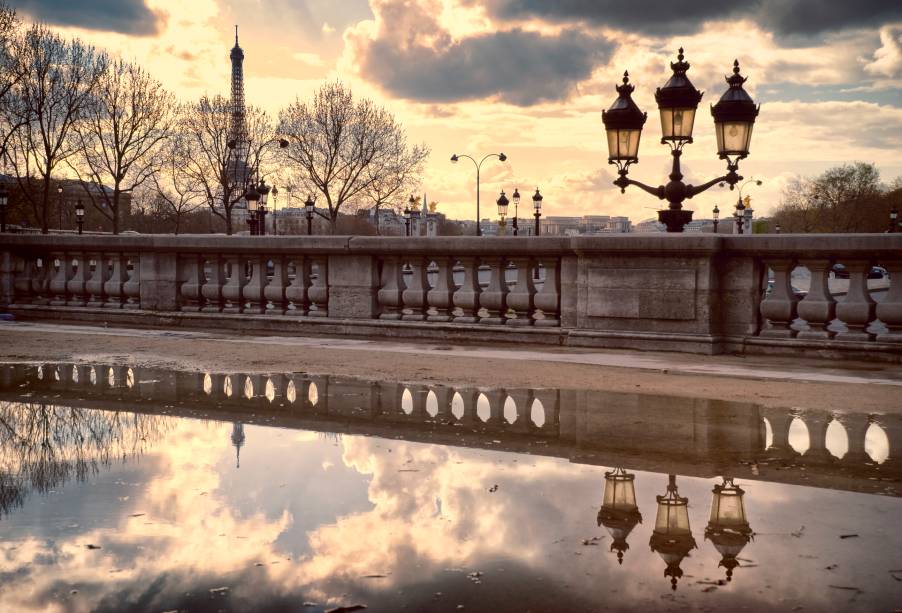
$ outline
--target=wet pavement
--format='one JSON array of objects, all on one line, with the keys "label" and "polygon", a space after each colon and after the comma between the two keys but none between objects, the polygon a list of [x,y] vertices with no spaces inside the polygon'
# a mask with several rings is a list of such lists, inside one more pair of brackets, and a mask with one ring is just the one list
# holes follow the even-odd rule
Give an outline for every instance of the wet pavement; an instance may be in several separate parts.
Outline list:
[{"label": "wet pavement", "polygon": [[240,611],[257,610],[320,611],[360,605],[371,611],[801,610],[892,610],[902,602],[902,416],[765,408],[749,403],[581,390],[468,388],[286,373],[260,374],[179,372],[122,364],[0,364],[0,611]]}]

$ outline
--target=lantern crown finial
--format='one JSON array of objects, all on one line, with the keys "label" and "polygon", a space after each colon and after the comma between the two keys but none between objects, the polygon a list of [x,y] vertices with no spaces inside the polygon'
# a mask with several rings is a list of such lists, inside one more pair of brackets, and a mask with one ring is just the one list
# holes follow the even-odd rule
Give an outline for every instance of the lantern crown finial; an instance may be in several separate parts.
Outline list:
[{"label": "lantern crown finial", "polygon": [[677,62],[671,62],[670,65],[675,74],[685,74],[688,69],[690,68],[690,64],[683,60],[685,59],[683,46],[678,49]]},{"label": "lantern crown finial", "polygon": [[733,73],[730,77],[725,77],[726,82],[728,83],[731,89],[736,89],[741,88],[743,84],[747,81],[747,77],[743,77],[740,73],[740,69],[738,59],[735,59],[733,66]]}]

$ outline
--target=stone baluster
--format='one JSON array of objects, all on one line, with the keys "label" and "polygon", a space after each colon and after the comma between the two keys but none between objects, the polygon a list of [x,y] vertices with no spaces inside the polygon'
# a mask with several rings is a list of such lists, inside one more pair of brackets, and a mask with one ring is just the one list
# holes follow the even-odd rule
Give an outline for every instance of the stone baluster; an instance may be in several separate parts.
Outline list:
[{"label": "stone baluster", "polygon": [[836,306],[836,316],[847,326],[847,331],[836,334],[836,340],[861,341],[873,340],[875,335],[868,331],[868,326],[874,321],[876,314],[876,303],[872,298],[867,286],[867,276],[871,268],[871,262],[867,260],[852,260],[843,262],[850,276],[848,292]]},{"label": "stone baluster", "polygon": [[286,289],[289,281],[288,268],[288,260],[282,256],[275,255],[271,257],[273,265],[273,274],[271,279],[269,279],[264,289],[264,297],[267,302],[267,307],[272,314],[279,315],[285,315],[288,309],[288,299],[286,295]]},{"label": "stone baluster", "polygon": [[52,276],[52,263],[48,254],[42,253],[33,260],[34,266],[32,276],[32,289],[31,304],[44,305],[49,304],[49,283]]},{"label": "stone baluster", "polygon": [[486,258],[483,263],[488,264],[491,270],[489,283],[480,296],[480,304],[487,311],[487,316],[480,319],[480,323],[501,325],[505,323],[507,307],[508,286],[505,278],[506,266],[506,259],[502,257]]},{"label": "stone baluster", "polygon": [[204,300],[202,289],[205,280],[204,271],[204,257],[197,254],[188,254],[179,259],[179,264],[181,268],[179,294],[180,292],[180,310],[186,312],[201,312]]},{"label": "stone baluster", "polygon": [[84,252],[77,252],[73,253],[67,253],[66,257],[73,269],[73,274],[69,279],[66,286],[67,294],[66,306],[83,307],[86,303],[86,292],[85,287],[86,281],[89,275],[89,270],[88,258]]},{"label": "stone baluster", "polygon": [[266,313],[266,303],[264,295],[264,290],[267,283],[267,276],[266,271],[268,257],[259,255],[253,255],[249,257],[250,267],[250,277],[242,289],[242,296],[245,303],[244,311],[248,313],[261,314]]},{"label": "stone baluster", "polygon": [[412,408],[411,417],[421,421],[430,419],[426,405],[429,388],[423,385],[412,384],[407,386],[411,396]]},{"label": "stone baluster", "polygon": [[402,293],[402,300],[404,309],[403,320],[420,321],[426,319],[426,298],[429,287],[427,276],[427,260],[420,256],[413,256],[408,259],[407,263],[411,273],[405,276],[405,288]]},{"label": "stone baluster", "polygon": [[454,308],[453,297],[456,287],[453,277],[453,268],[455,260],[450,257],[437,257],[434,261],[437,267],[436,284],[427,292],[427,304],[435,312],[427,316],[427,321],[446,322],[453,320],[452,312]]},{"label": "stone baluster", "polygon": [[381,311],[378,319],[389,320],[400,320],[403,313],[403,303],[402,296],[405,286],[401,260],[395,256],[387,256],[382,260],[381,281],[380,289],[377,294],[377,300]]},{"label": "stone baluster", "polygon": [[222,296],[224,303],[222,313],[240,313],[243,309],[242,291],[247,282],[246,267],[246,258],[238,255],[226,255],[226,259],[228,275],[226,283],[222,286]]},{"label": "stone baluster", "polygon": [[[302,316],[308,314],[309,302],[308,294],[311,283],[309,264],[309,260],[303,256],[297,255],[291,258],[290,262],[293,267],[294,273],[290,283],[285,290],[285,298],[291,303],[286,308],[285,314],[295,316]],[[288,260],[286,260],[285,264],[287,273]]]},{"label": "stone baluster", "polygon": [[65,306],[67,299],[67,283],[69,279],[73,274],[71,259],[68,259],[64,252],[54,252],[51,256],[51,261],[55,263],[56,267],[49,284],[49,289],[52,297],[50,303],[51,306]]},{"label": "stone baluster", "polygon": [[785,458],[797,456],[797,453],[792,447],[789,442],[789,430],[795,415],[787,409],[779,408],[766,408],[762,410],[764,418],[766,417],[771,427],[772,437],[771,447],[767,450],[768,454],[778,458]]},{"label": "stone baluster", "polygon": [[881,261],[881,263],[891,276],[890,286],[888,291],[881,301],[876,306],[876,317],[886,326],[886,331],[877,335],[876,340],[882,342],[902,343],[902,258]]},{"label": "stone baluster", "polygon": [[836,333],[826,329],[836,316],[836,303],[829,289],[829,273],[831,269],[831,262],[826,259],[801,259],[799,264],[806,267],[810,272],[810,286],[808,294],[797,305],[798,316],[806,321],[808,325],[808,329],[800,331],[796,337],[802,339],[828,339],[833,337]]},{"label": "stone baluster", "polygon": [[872,463],[870,456],[866,453],[865,442],[866,433],[870,425],[869,417],[867,414],[855,413],[847,413],[837,416],[837,420],[842,424],[847,434],[848,446],[847,452],[842,458],[842,463],[857,465],[868,464]]},{"label": "stone baluster", "polygon": [[533,324],[534,300],[536,292],[533,279],[533,262],[528,256],[515,256],[510,261],[516,268],[516,282],[514,288],[507,294],[507,308],[513,312],[514,317],[507,319],[505,323],[512,326],[527,326]]},{"label": "stone baluster", "polygon": [[94,261],[94,267],[85,285],[85,289],[88,296],[87,301],[87,306],[98,308],[103,307],[105,300],[104,291],[104,287],[109,275],[109,268],[103,253],[99,252],[92,252],[87,255],[87,262]]},{"label": "stone baluster", "polygon": [[316,275],[308,289],[308,298],[310,305],[308,315],[314,317],[328,317],[328,258],[325,256],[313,256],[311,259],[311,274],[312,272],[312,267],[316,266]]},{"label": "stone baluster", "polygon": [[[308,384],[307,406],[312,408],[318,413],[328,413],[330,406],[330,393],[341,393],[340,387],[338,390],[330,390],[330,384],[328,376],[311,376]],[[310,389],[315,387],[317,403],[312,403],[310,399]]]},{"label": "stone baluster", "polygon": [[123,254],[123,257],[126,261],[125,265],[128,272],[128,278],[123,284],[122,291],[124,299],[122,306],[123,309],[140,309],[140,258],[139,254],[134,253],[132,254]]},{"label": "stone baluster", "polygon": [[381,382],[378,389],[379,397],[378,405],[380,414],[390,417],[395,416],[403,416],[402,403],[403,393],[406,387],[400,383],[392,382]]},{"label": "stone baluster", "polygon": [[803,455],[803,461],[807,462],[818,463],[831,462],[833,458],[826,446],[826,435],[827,429],[832,419],[832,415],[825,411],[817,410],[803,411],[801,415],[807,428],[809,437],[809,448]]},{"label": "stone baluster", "polygon": [[497,389],[482,391],[489,404],[489,418],[485,423],[493,427],[498,428],[503,427],[506,423],[503,416],[504,406],[507,396],[506,391]]},{"label": "stone baluster", "polygon": [[204,303],[201,309],[203,312],[216,313],[221,311],[223,306],[222,288],[224,280],[223,260],[218,256],[214,255],[206,258],[202,266],[205,268],[208,262],[210,270],[208,278],[204,272],[205,281],[202,286],[201,291],[204,301]]},{"label": "stone baluster", "polygon": [[797,316],[798,297],[793,290],[791,284],[791,274],[796,262],[792,259],[775,259],[764,262],[774,273],[773,289],[760,304],[760,311],[762,315],[770,324],[770,328],[765,328],[760,331],[760,336],[779,338],[791,338],[796,336],[796,331],[792,329],[791,325]]},{"label": "stone baluster", "polygon": [[461,398],[463,405],[463,414],[458,420],[460,423],[471,426],[481,422],[477,414],[477,405],[480,394],[479,390],[475,389],[457,389],[456,392]]},{"label": "stone baluster", "polygon": [[510,430],[523,433],[529,432],[531,428],[530,412],[533,400],[533,395],[530,389],[517,389],[515,390],[507,390],[508,396],[513,400],[516,410],[516,416]]},{"label": "stone baluster", "polygon": [[452,388],[444,386],[436,386],[431,387],[436,399],[437,412],[435,419],[444,423],[450,422],[453,418],[451,411],[451,405],[454,392]]},{"label": "stone baluster", "polygon": [[105,297],[104,308],[121,309],[125,301],[125,296],[123,290],[124,285],[128,280],[127,259],[125,255],[121,253],[111,253],[107,255],[110,261],[110,269],[109,276],[104,286],[104,293]]},{"label": "stone baluster", "polygon": [[886,414],[877,416],[871,420],[884,431],[888,441],[888,456],[880,465],[881,474],[898,478],[902,473],[902,416],[891,414]]},{"label": "stone baluster", "polygon": [[481,288],[478,282],[479,259],[472,257],[463,257],[458,260],[464,270],[464,278],[462,284],[453,292],[453,306],[461,310],[461,315],[453,317],[453,321],[457,323],[475,323],[479,321],[478,313],[480,309],[480,302]]},{"label": "stone baluster", "polygon": [[561,406],[560,394],[558,390],[550,389],[537,389],[533,391],[534,397],[540,401],[544,412],[545,422],[539,430],[545,435],[557,436],[560,431],[560,416]]},{"label": "stone baluster", "polygon": [[535,318],[534,325],[544,327],[553,327],[560,326],[560,261],[553,257],[542,257],[536,263],[541,265],[545,273],[542,289],[537,292],[534,299],[535,308],[541,311],[542,317]]}]

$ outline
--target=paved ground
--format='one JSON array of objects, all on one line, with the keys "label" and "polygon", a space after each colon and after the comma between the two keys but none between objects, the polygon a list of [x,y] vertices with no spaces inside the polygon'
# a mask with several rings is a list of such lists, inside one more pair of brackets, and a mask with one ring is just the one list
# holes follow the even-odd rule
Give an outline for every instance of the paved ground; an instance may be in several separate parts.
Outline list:
[{"label": "paved ground", "polygon": [[380,380],[420,381],[489,387],[550,387],[611,390],[756,402],[770,406],[828,409],[842,411],[902,411],[902,369],[897,365],[737,356],[699,356],[673,353],[579,350],[565,348],[483,347],[323,338],[236,336],[203,332],[140,330],[30,323],[4,323],[0,325],[0,361],[43,361],[66,360],[151,364],[197,370],[274,373],[301,371],[325,374],[340,374]]}]

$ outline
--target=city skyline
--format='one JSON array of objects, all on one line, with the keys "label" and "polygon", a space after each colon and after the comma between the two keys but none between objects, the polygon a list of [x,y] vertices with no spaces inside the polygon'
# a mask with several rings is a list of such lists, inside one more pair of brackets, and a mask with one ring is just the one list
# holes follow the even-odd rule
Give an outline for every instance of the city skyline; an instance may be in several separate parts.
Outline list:
[{"label": "city skyline", "polygon": [[[622,195],[611,183],[616,174],[609,165],[600,114],[615,98],[614,86],[625,68],[629,69],[638,105],[650,115],[633,177],[657,185],[669,170],[668,150],[658,144],[660,129],[652,93],[665,82],[677,47],[685,46],[692,81],[705,93],[696,123],[696,142],[686,150],[682,165],[690,183],[723,171],[715,152],[713,123],[708,108],[727,87],[723,80],[735,57],[741,62],[750,93],[762,106],[749,156],[740,172],[766,181],[752,196],[757,215],[766,215],[778,205],[781,188],[795,176],[816,174],[831,166],[857,160],[876,163],[886,182],[902,174],[902,164],[894,154],[902,145],[902,90],[896,81],[902,74],[902,6],[887,2],[857,3],[853,12],[841,7],[815,19],[803,18],[817,3],[804,1],[785,3],[758,2],[743,10],[695,5],[679,15],[663,3],[649,3],[649,11],[663,16],[661,20],[639,20],[611,3],[572,2],[561,8],[505,0],[477,3],[461,0],[357,0],[336,6],[325,1],[197,2],[189,6],[163,0],[83,3],[65,10],[45,0],[12,3],[25,19],[36,19],[141,63],[184,101],[205,93],[229,95],[229,56],[236,22],[241,28],[247,102],[274,114],[297,96],[307,99],[323,80],[339,77],[358,94],[372,97],[398,115],[412,140],[432,146],[423,185],[450,218],[471,219],[475,216],[473,170],[447,161],[452,153],[506,152],[508,163],[486,163],[482,184],[483,203],[492,204],[499,190],[542,188],[546,216],[623,215],[637,222],[652,217],[661,203],[640,192]],[[714,204],[727,211],[736,194],[715,188],[685,204],[700,218],[709,217]]]}]

